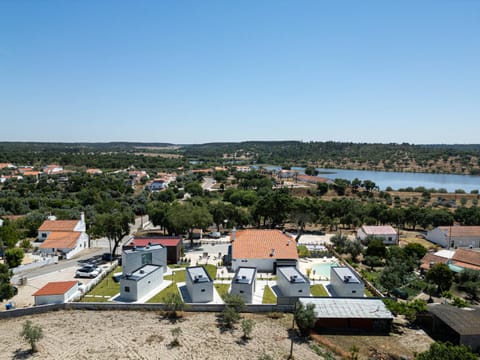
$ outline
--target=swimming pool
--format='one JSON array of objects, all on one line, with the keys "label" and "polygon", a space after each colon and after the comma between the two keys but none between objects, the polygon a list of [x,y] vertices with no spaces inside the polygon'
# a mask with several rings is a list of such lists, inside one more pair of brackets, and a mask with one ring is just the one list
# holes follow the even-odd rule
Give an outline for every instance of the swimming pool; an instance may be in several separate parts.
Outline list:
[{"label": "swimming pool", "polygon": [[339,265],[335,262],[326,262],[322,263],[318,263],[312,266],[312,274],[313,276],[313,271],[315,271],[315,276],[321,276],[322,278],[326,278],[330,279],[330,268],[334,266],[338,266]]}]

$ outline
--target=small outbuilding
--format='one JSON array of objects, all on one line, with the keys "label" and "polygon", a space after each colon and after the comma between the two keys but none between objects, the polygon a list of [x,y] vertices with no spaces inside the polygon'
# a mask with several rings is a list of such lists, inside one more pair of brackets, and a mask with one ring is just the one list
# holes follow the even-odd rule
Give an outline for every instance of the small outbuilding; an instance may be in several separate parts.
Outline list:
[{"label": "small outbuilding", "polygon": [[439,226],[427,232],[426,239],[445,248],[480,248],[480,226],[464,226],[457,225],[453,226]]},{"label": "small outbuilding", "polygon": [[255,292],[256,286],[256,269],[251,267],[239,267],[236,272],[234,277],[232,281],[231,287],[230,294],[234,295],[238,295],[242,297],[245,303],[253,303],[253,296]]},{"label": "small outbuilding", "polygon": [[465,345],[469,347],[474,351],[480,353],[480,307],[460,308],[451,305],[443,304],[429,304],[428,307],[429,312],[432,316],[431,333],[434,338],[439,341],[448,341],[457,345]]},{"label": "small outbuilding", "polygon": [[43,287],[38,290],[33,294],[35,301],[35,305],[58,304],[67,302],[73,298],[78,294],[79,290],[78,285],[78,281],[65,281],[61,282],[49,282]]},{"label": "small outbuilding", "polygon": [[299,271],[294,266],[290,266],[286,267],[277,267],[277,285],[281,292],[283,296],[295,297],[304,296],[310,296],[310,283],[308,279]]},{"label": "small outbuilding", "polygon": [[358,229],[357,234],[357,238],[364,241],[368,237],[374,237],[382,240],[385,245],[393,245],[398,244],[398,233],[393,227],[389,225],[379,226],[370,226],[364,225]]},{"label": "small outbuilding", "polygon": [[321,332],[332,332],[337,333],[341,332],[352,333],[377,333],[388,334],[391,329],[393,319],[393,315],[385,306],[382,300],[369,298],[326,298],[328,297],[319,298],[308,297],[297,300],[306,307],[309,303],[314,304],[314,311],[316,319],[316,329]]},{"label": "small outbuilding", "polygon": [[213,281],[208,273],[204,267],[200,266],[186,268],[186,286],[192,302],[195,303],[205,303],[213,301]]},{"label": "small outbuilding", "polygon": [[348,267],[333,266],[335,267],[331,267],[330,274],[330,285],[333,291],[335,296],[340,297],[363,297],[364,295],[365,286],[363,282],[357,274]]},{"label": "small outbuilding", "polygon": [[139,248],[143,248],[147,246],[160,245],[164,246],[167,250],[167,264],[177,264],[181,257],[182,252],[183,242],[181,237],[173,236],[158,236],[154,236],[142,237],[136,237],[131,240],[128,244],[123,246],[123,250],[131,249],[134,247]]},{"label": "small outbuilding", "polygon": [[120,281],[120,297],[122,300],[133,301],[137,301],[157,288],[163,281],[163,273],[162,266],[158,265],[145,265],[130,273],[124,271]]}]

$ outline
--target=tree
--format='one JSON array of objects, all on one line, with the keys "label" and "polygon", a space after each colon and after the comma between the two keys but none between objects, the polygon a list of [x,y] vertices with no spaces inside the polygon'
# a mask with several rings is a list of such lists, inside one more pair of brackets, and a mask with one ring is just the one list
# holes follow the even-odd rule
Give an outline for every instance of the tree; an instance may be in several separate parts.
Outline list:
[{"label": "tree", "polygon": [[314,303],[308,303],[306,308],[302,303],[298,302],[294,311],[294,318],[296,323],[299,328],[302,335],[307,336],[311,330],[315,325],[316,319],[314,311],[315,307]]},{"label": "tree", "polygon": [[108,238],[111,247],[113,241],[113,246],[111,254],[114,256],[117,248],[124,237],[130,233],[130,223],[134,223],[134,213],[130,210],[126,209],[119,211],[115,208],[111,213],[98,214],[92,227],[91,232],[94,236]]},{"label": "tree", "polygon": [[387,250],[385,245],[381,239],[379,239],[375,238],[368,242],[368,246],[366,250],[365,251],[365,255],[374,257],[385,258],[387,254]]},{"label": "tree", "polygon": [[351,255],[351,259],[355,262],[357,262],[357,258],[362,252],[362,246],[360,242],[359,241],[355,241],[347,240],[344,251],[349,254]]},{"label": "tree", "polygon": [[441,293],[449,290],[452,284],[454,278],[453,273],[448,266],[448,265],[440,263],[436,263],[426,274],[426,279],[431,282],[437,285],[437,293]]},{"label": "tree", "polygon": [[33,353],[37,352],[37,342],[43,338],[43,330],[39,325],[35,325],[29,320],[27,320],[23,325],[22,330],[20,334],[23,338],[24,340],[30,344],[31,348],[31,352]]},{"label": "tree", "polygon": [[420,244],[416,243],[408,243],[403,249],[403,251],[407,258],[408,257],[412,257],[416,259],[414,260],[419,260],[423,258],[427,252],[426,248]]},{"label": "tree", "polygon": [[243,319],[241,323],[241,325],[243,333],[242,339],[244,340],[248,340],[249,339],[253,329],[254,323],[255,322],[251,319]]},{"label": "tree", "polygon": [[225,307],[222,313],[222,323],[223,327],[230,329],[240,320],[240,316],[239,312],[244,308],[245,304],[243,299],[238,295],[234,295],[228,294],[224,297]]},{"label": "tree", "polygon": [[453,345],[447,342],[448,343],[431,343],[430,349],[417,355],[415,359],[420,360],[478,360],[477,356],[471,352],[471,351],[467,346],[463,345]]},{"label": "tree", "polygon": [[0,227],[0,246],[4,246],[8,248],[14,248],[19,239],[19,235],[17,230],[15,226],[11,223],[7,223]]},{"label": "tree", "polygon": [[182,334],[182,330],[180,327],[176,327],[176,328],[171,329],[171,333],[173,337],[173,339],[170,343],[171,348],[172,347],[175,347],[180,346],[179,336]]},{"label": "tree", "polygon": [[4,255],[5,259],[5,262],[9,268],[14,268],[18,266],[22,263],[24,256],[24,252],[22,249],[18,248],[11,248],[6,250]]},{"label": "tree", "polygon": [[6,264],[0,264],[0,301],[2,301],[6,299],[10,299],[14,294],[12,285],[10,283],[11,272]]},{"label": "tree", "polygon": [[179,313],[177,313],[181,311],[185,308],[185,304],[183,300],[183,299],[179,293],[175,292],[176,293],[169,293],[166,297],[164,301],[167,310],[167,314],[170,319],[176,319],[179,317]]}]

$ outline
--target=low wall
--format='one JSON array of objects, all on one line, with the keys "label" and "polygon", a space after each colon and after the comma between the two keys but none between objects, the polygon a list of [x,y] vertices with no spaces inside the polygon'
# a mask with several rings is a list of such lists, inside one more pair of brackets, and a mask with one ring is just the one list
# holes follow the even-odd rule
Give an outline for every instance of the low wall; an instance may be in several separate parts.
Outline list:
[{"label": "low wall", "polygon": [[32,263],[24,265],[21,265],[12,269],[13,274],[18,274],[22,272],[42,267],[46,265],[47,265],[58,262],[58,256],[53,256],[55,257],[46,257],[44,260],[32,262]]},{"label": "low wall", "polygon": [[[103,302],[96,303],[92,302],[73,302],[69,303],[47,305],[37,306],[26,308],[9,310],[5,311],[0,311],[0,319],[4,319],[41,314],[52,311],[65,310],[79,310],[102,311],[114,310],[133,311],[160,311],[165,310],[165,304],[135,304]],[[293,311],[293,307],[289,305],[280,305],[270,304],[266,305],[260,304],[250,304],[245,306],[242,312],[249,313],[289,312]],[[186,304],[185,312],[220,312],[224,310],[225,304]]]}]

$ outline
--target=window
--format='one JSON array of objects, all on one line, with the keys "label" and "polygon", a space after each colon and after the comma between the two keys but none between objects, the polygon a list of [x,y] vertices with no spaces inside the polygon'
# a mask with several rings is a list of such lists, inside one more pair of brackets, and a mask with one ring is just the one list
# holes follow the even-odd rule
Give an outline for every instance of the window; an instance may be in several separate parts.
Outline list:
[{"label": "window", "polygon": [[205,289],[201,289],[201,292],[205,292],[206,290]]},{"label": "window", "polygon": [[240,293],[243,294],[245,292],[242,290],[240,290]]},{"label": "window", "polygon": [[142,265],[151,264],[152,264],[152,253],[144,253],[146,254],[142,254]]},{"label": "window", "polygon": [[124,289],[125,292],[130,292],[130,288],[127,286],[125,286]]},{"label": "window", "polygon": [[43,238],[47,238],[47,233],[42,233],[41,236]]},{"label": "window", "polygon": [[301,289],[297,291],[300,293],[302,293],[304,291]]},{"label": "window", "polygon": [[352,293],[356,293],[356,290],[353,290]]}]

